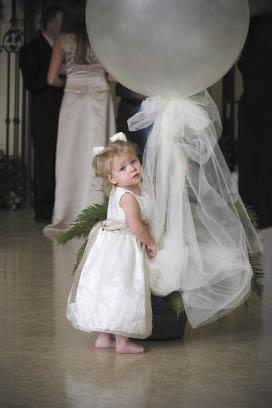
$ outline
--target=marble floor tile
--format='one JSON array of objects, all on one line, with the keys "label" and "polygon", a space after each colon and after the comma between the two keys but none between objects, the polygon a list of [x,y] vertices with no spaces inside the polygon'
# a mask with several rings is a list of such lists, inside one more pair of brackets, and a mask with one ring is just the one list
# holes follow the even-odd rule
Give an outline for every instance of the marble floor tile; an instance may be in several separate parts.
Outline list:
[{"label": "marble floor tile", "polygon": [[62,248],[42,235],[42,224],[34,223],[31,212],[19,210],[15,212],[0,211],[0,408],[128,408],[173,408],[272,408],[272,229],[263,231],[264,248],[263,263],[264,274],[264,291],[262,301],[254,293],[247,303],[223,319],[193,331],[187,323],[184,341],[144,342],[147,352],[143,355],[132,355],[116,356],[113,351],[93,351],[94,336],[73,329],[65,317],[66,301],[73,279],[71,272],[78,245],[76,241]]}]

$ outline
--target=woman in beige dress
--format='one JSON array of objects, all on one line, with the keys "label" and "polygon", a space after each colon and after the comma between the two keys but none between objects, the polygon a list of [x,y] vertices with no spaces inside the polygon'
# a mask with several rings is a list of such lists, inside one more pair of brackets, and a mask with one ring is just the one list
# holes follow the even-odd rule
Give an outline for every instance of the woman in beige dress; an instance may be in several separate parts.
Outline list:
[{"label": "woman in beige dress", "polygon": [[56,157],[56,181],[55,200],[52,223],[43,229],[46,235],[53,235],[66,229],[76,218],[80,211],[88,206],[103,201],[103,195],[91,169],[92,154],[93,146],[104,146],[108,139],[115,131],[115,124],[113,107],[107,75],[105,70],[96,57],[90,45],[87,34],[84,13],[84,8],[80,14],[80,10],[74,10],[69,17],[68,28],[65,29],[65,18],[64,22],[64,32],[55,43],[48,75],[48,84],[55,86],[63,86],[64,78],[62,74],[66,76],[65,90],[60,111]]}]

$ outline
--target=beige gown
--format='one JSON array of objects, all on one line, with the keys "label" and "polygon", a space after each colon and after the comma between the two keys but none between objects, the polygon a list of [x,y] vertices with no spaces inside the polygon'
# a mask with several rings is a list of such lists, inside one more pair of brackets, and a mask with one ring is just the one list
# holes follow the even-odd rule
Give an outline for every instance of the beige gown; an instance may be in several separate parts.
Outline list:
[{"label": "beige gown", "polygon": [[55,200],[52,224],[48,225],[44,230],[45,235],[53,235],[63,230],[76,219],[81,210],[88,206],[103,201],[103,194],[99,190],[100,186],[94,175],[91,164],[92,160],[92,151],[94,146],[104,146],[107,142],[108,138],[115,133],[115,123],[113,105],[105,70],[91,50],[90,61],[90,65],[78,65],[75,61],[76,42],[73,34],[62,34],[60,40],[65,56],[66,82],[64,95],[60,111],[56,157],[56,181]]}]

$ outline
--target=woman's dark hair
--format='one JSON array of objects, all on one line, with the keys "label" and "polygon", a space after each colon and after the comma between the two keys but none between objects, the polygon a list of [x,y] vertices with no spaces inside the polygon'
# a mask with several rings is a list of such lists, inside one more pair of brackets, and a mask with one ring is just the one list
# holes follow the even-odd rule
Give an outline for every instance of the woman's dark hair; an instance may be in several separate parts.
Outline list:
[{"label": "woman's dark hair", "polygon": [[46,29],[49,22],[54,19],[57,15],[58,14],[63,13],[63,11],[64,11],[62,7],[58,6],[50,5],[52,6],[48,6],[43,9],[42,8],[41,19],[41,24],[43,29]]},{"label": "woman's dark hair", "polygon": [[71,5],[67,7],[67,11],[64,13],[62,27],[62,33],[71,33],[75,34],[76,38],[77,46],[75,55],[75,59],[76,63],[81,64],[88,64],[89,62],[87,59],[87,52],[90,46],[90,44],[87,32],[85,16],[86,0],[79,0],[76,2],[74,1],[69,4]]}]

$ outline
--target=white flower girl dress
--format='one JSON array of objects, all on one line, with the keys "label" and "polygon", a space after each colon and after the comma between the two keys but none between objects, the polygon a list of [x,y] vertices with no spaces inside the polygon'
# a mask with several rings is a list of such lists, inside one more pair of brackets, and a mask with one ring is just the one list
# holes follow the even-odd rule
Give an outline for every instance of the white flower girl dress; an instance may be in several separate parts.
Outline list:
[{"label": "white flower girl dress", "polygon": [[120,200],[123,194],[127,193],[134,194],[140,206],[143,221],[147,222],[150,216],[150,208],[148,198],[136,195],[130,191],[119,187],[114,187],[111,193],[108,207],[107,220],[96,225],[92,230],[70,294],[67,309],[67,317],[72,323],[75,328],[88,332],[105,332],[137,338],[145,338],[152,334],[152,314],[149,281],[146,271],[146,256],[143,245],[132,233],[126,225],[125,214],[120,205]]}]

